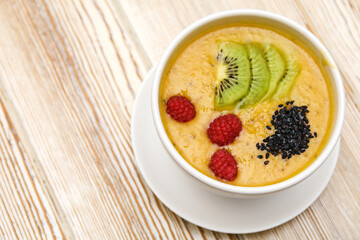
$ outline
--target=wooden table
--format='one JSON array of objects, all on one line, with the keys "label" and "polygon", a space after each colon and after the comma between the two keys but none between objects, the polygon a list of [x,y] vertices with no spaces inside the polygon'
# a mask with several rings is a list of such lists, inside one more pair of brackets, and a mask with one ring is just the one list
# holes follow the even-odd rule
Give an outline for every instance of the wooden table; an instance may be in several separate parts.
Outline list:
[{"label": "wooden table", "polygon": [[[0,5],[0,227],[0,238],[5,239],[49,239],[56,238],[79,239],[292,239],[349,239],[360,238],[360,12],[360,0],[338,1],[309,0],[305,1],[215,0],[205,1],[149,0],[96,0],[92,1],[64,0],[1,0]],[[174,214],[155,197],[139,174],[132,149],[130,135],[130,120],[135,96],[143,79],[175,36],[188,25],[202,17],[215,12],[240,8],[252,8],[269,10],[288,17],[305,26],[324,42],[334,57],[341,71],[347,95],[346,119],[343,131],[340,158],[334,174],[327,188],[321,196],[309,209],[293,220],[277,228],[256,234],[244,235],[228,235],[205,230],[183,220]]]}]

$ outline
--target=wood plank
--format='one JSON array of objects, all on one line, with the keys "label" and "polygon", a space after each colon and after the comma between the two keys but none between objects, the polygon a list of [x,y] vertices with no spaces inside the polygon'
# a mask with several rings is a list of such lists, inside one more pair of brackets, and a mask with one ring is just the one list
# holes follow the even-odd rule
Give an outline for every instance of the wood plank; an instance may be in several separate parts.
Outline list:
[{"label": "wood plank", "polygon": [[2,86],[14,109],[11,118],[16,118],[24,130],[18,136],[29,140],[64,215],[64,219],[73,231],[65,237],[72,238],[94,239],[115,238],[127,239],[172,238],[190,238],[189,232],[183,222],[162,205],[145,186],[136,169],[132,150],[130,145],[129,130],[130,114],[134,97],[145,71],[138,61],[136,51],[131,52],[131,43],[122,32],[121,26],[106,2],[76,2],[70,1],[54,2],[37,1],[33,2],[23,1],[16,4],[4,1],[0,7],[0,11],[5,11],[1,33],[8,37],[1,40],[1,56],[11,56],[12,60],[2,58],[0,62],[3,71]]},{"label": "wood plank", "polygon": [[[3,100],[0,100],[0,166],[0,208],[2,213],[0,219],[0,236],[6,239],[44,239],[61,238],[65,235],[61,226],[57,209],[54,209],[54,203],[48,198],[47,189],[42,182],[42,179],[35,175],[36,168],[31,160],[31,155],[24,148],[23,143],[19,138],[17,132],[5,106]],[[0,99],[4,99],[3,94]]]}]

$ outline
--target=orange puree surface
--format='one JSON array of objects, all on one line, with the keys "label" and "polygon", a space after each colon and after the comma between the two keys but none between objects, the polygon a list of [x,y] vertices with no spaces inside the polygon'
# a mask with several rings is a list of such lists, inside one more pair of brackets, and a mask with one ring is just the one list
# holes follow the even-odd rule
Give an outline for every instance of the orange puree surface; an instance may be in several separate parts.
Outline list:
[{"label": "orange puree surface", "polygon": [[[306,49],[283,35],[268,29],[250,26],[229,26],[206,33],[188,44],[173,60],[163,76],[160,92],[159,100],[161,117],[167,134],[177,151],[197,170],[210,177],[218,180],[209,168],[209,162],[213,153],[220,148],[209,140],[206,133],[209,123],[218,116],[228,113],[234,113],[234,110],[214,111],[214,93],[216,72],[215,72],[217,48],[218,43],[222,41],[233,41],[241,43],[252,42],[266,42],[272,44],[286,53],[293,54],[302,68],[295,82],[288,98],[278,101],[272,100],[260,103],[239,111],[237,115],[242,121],[243,129],[239,136],[232,144],[224,147],[230,151],[237,161],[239,171],[235,180],[227,183],[240,186],[262,186],[277,183],[285,180],[299,173],[313,162],[322,150],[328,138],[328,129],[331,123],[332,102],[330,93],[330,89],[325,76],[318,63]],[[300,106],[304,105],[308,106],[309,111],[307,115],[312,132],[317,132],[318,137],[310,139],[309,148],[300,155],[296,155],[288,160],[284,160],[279,156],[275,157],[270,155],[268,165],[264,165],[265,159],[258,159],[257,155],[266,153],[256,148],[256,143],[272,134],[274,130],[267,130],[265,125],[270,125],[271,118],[278,105],[288,100],[295,100],[294,105]],[[172,95],[182,95],[188,97],[193,103],[197,112],[196,116],[192,121],[185,123],[179,123],[169,117],[166,112],[166,102]]]}]

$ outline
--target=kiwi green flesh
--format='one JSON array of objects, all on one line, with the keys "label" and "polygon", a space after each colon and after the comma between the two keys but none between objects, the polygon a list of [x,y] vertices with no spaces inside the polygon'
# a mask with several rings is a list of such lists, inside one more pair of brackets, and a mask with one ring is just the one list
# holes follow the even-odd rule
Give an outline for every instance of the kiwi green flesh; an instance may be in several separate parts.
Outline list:
[{"label": "kiwi green flesh", "polygon": [[246,48],[242,45],[237,43],[231,42],[223,42],[218,45],[217,64],[217,68],[215,94],[215,98],[214,100],[216,109],[229,107],[234,105],[242,98],[248,93],[251,77],[250,68],[250,64],[247,58],[247,52]]},{"label": "kiwi green flesh", "polygon": [[254,104],[258,102],[265,96],[269,89],[270,81],[270,77],[266,62],[259,45],[254,43],[252,44],[246,44],[246,47],[248,55],[248,60],[250,64],[251,76],[251,81],[249,93],[242,99],[240,101],[237,105],[237,109],[243,108]]},{"label": "kiwi green flesh", "polygon": [[270,78],[269,85],[269,89],[267,93],[263,99],[261,100],[264,101],[270,99],[273,95],[277,89],[278,84],[285,72],[285,62],[282,55],[278,49],[272,45],[268,43],[262,45],[262,52],[264,57],[266,61],[269,72]]},{"label": "kiwi green flesh", "polygon": [[295,60],[293,57],[288,56],[286,60],[286,67],[285,72],[282,77],[278,84],[277,89],[273,97],[273,98],[277,99],[286,97],[290,92],[293,85],[295,79],[300,72],[300,66]]}]

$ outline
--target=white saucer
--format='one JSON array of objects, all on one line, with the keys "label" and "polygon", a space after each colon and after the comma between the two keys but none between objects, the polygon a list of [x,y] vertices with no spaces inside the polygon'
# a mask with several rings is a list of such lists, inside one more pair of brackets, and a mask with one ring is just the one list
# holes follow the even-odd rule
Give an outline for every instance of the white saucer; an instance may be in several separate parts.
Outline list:
[{"label": "white saucer", "polygon": [[286,190],[266,196],[250,199],[237,199],[220,196],[207,190],[177,165],[164,148],[158,136],[153,122],[151,110],[151,88],[153,80],[154,67],[143,83],[137,95],[131,122],[132,143],[139,168],[148,185],[158,198],[170,209],[178,215],[188,221],[210,230],[229,233],[251,233],[266,230],[287,222],[305,210],[319,197],[329,181],[334,170],[339,154],[340,142],[338,142],[329,159],[313,174],[302,182]]}]

